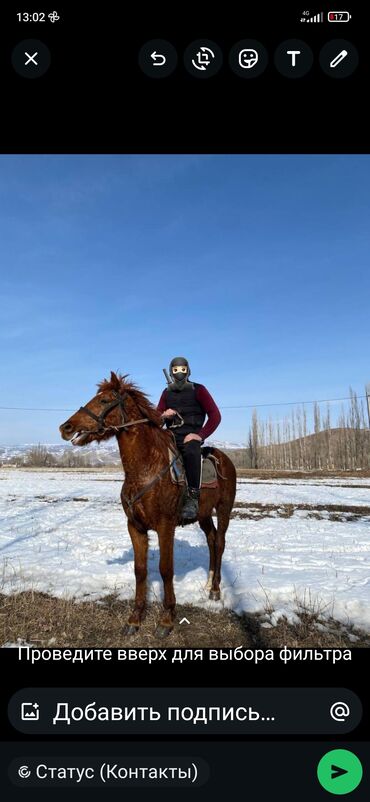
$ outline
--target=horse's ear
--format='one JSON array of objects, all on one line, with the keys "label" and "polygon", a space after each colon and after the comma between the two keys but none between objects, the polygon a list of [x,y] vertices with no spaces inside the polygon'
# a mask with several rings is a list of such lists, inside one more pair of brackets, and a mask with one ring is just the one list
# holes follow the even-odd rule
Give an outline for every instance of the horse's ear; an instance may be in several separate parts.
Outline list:
[{"label": "horse's ear", "polygon": [[115,372],[111,371],[111,375],[110,382],[112,386],[113,389],[118,391],[120,388],[120,380],[116,374]]}]

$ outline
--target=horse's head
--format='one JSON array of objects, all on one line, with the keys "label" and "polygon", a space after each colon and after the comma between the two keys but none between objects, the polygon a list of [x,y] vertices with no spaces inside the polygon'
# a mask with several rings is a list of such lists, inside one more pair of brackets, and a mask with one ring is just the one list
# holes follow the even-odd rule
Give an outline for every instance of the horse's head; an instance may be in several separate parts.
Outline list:
[{"label": "horse's head", "polygon": [[111,438],[123,424],[139,418],[148,418],[151,423],[160,426],[161,422],[160,416],[156,409],[152,406],[145,395],[133,384],[125,382],[125,376],[111,372],[111,380],[105,380],[98,385],[98,393],[59,427],[61,435],[64,440],[71,441],[74,446],[82,446],[93,441],[99,441]]}]

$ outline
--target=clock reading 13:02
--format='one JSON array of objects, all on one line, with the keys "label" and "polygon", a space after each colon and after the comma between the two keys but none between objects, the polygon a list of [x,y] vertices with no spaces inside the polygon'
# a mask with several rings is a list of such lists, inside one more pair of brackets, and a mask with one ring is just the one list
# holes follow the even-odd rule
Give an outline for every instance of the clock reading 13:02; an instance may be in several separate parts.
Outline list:
[{"label": "clock reading 13:02", "polygon": [[33,12],[19,12],[16,14],[18,22],[29,23],[31,22],[38,23],[46,22],[48,20],[53,23],[60,19],[59,13],[55,11],[49,12],[45,12],[35,11]]}]

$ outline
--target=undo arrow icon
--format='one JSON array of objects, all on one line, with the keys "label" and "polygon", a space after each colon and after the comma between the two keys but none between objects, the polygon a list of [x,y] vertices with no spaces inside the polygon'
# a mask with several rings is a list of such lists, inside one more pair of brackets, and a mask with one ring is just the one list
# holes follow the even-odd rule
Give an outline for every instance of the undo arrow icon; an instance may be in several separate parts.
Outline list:
[{"label": "undo arrow icon", "polygon": [[153,66],[163,66],[166,62],[166,57],[162,54],[157,53],[155,50],[151,53],[151,57],[154,63]]}]

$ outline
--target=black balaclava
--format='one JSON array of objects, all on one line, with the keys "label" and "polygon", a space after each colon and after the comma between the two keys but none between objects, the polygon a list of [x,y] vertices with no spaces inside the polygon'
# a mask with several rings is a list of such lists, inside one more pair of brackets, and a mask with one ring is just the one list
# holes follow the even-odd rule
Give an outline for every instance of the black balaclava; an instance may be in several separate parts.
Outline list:
[{"label": "black balaclava", "polygon": [[[189,378],[191,371],[187,359],[183,357],[176,357],[171,360],[169,368],[170,376],[174,383],[173,385],[173,389],[180,391],[189,386],[188,378]],[[181,366],[187,368],[186,372],[174,372],[172,368]]]}]

